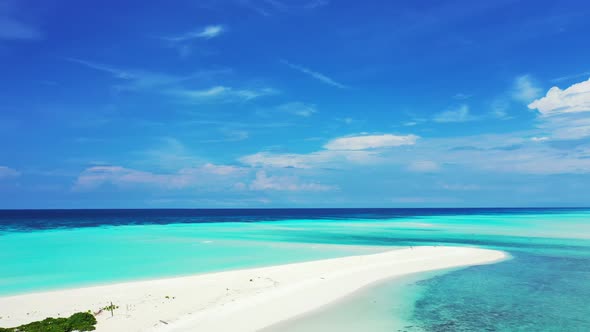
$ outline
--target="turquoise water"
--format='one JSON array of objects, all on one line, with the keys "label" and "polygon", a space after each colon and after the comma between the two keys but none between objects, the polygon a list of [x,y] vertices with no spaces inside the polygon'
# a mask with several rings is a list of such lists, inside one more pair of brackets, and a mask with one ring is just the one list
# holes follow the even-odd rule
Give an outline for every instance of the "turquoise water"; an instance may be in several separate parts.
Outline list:
[{"label": "turquoise water", "polygon": [[0,230],[0,294],[12,294],[47,289],[258,266],[374,252],[394,247],[414,245],[462,245],[501,249],[510,253],[514,259],[496,264],[466,268],[432,276],[420,275],[379,284],[320,311],[282,326],[281,331],[323,331],[364,326],[367,331],[590,331],[590,214],[590,210],[498,210],[375,212],[327,214],[314,218],[314,213],[308,212],[303,216],[277,216],[239,222],[242,217],[225,219],[221,222],[202,223],[183,218],[181,223],[171,223],[176,217],[167,216],[165,220],[143,224],[135,219],[130,226],[126,221],[129,217],[117,219],[116,226],[108,225],[109,216],[98,221],[85,219],[82,227],[60,219],[60,228],[50,228],[52,221],[44,219],[41,227],[34,221],[27,220],[27,229],[19,229],[14,222]]},{"label": "turquoise water", "polygon": [[184,224],[101,227],[47,230],[32,232],[11,232],[0,236],[0,295],[15,294],[39,290],[46,290],[141,279],[149,279],[241,268],[253,267],[377,252],[389,249],[383,247],[304,243],[279,241],[273,233],[279,227],[273,225],[234,223],[212,223],[208,224]]},{"label": "turquoise water", "polygon": [[414,309],[413,305],[423,296],[425,288],[419,284],[422,279],[435,277],[438,273],[429,272],[415,275],[406,276],[367,287],[355,293],[336,303],[327,305],[309,314],[283,322],[265,329],[261,332],[310,332],[331,331],[346,332],[369,331],[395,331],[412,329],[412,332],[425,331],[414,325],[413,317]]},{"label": "turquoise water", "polygon": [[424,290],[422,297],[416,302],[413,320],[427,331],[578,331],[590,331],[590,266],[588,258],[547,256],[539,254],[515,253],[514,259],[496,265],[473,267],[420,282]]},{"label": "turquoise water", "polygon": [[384,222],[378,226],[380,232],[370,231],[370,235],[377,244],[393,239],[398,243],[446,243],[473,245],[504,250],[511,254],[512,259],[495,264],[471,267],[433,275],[418,275],[405,279],[396,279],[373,286],[342,301],[295,320],[269,328],[266,332],[317,332],[333,329],[346,332],[363,330],[376,332],[473,331],[590,331],[590,245],[589,234],[590,214],[584,213],[544,215],[467,216],[413,219],[414,226],[420,225],[418,229],[408,226],[406,231],[401,231],[395,223]]}]

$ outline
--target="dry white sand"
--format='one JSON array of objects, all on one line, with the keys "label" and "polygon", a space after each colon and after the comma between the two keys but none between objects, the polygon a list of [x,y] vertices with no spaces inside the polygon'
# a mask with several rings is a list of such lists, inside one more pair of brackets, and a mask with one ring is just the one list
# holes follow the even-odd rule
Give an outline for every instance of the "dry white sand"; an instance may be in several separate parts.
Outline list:
[{"label": "dry white sand", "polygon": [[143,281],[20,295],[0,298],[0,327],[10,327],[50,317],[65,317],[75,312],[91,310],[96,311],[112,302],[119,307],[111,318],[111,312],[103,312],[97,315],[97,331],[113,332],[154,331],[254,331],[307,312],[341,298],[371,283],[393,277],[418,272],[462,266],[492,263],[506,258],[506,254],[500,251],[461,247],[415,247],[381,253],[251,269],[240,270],[150,281]]}]

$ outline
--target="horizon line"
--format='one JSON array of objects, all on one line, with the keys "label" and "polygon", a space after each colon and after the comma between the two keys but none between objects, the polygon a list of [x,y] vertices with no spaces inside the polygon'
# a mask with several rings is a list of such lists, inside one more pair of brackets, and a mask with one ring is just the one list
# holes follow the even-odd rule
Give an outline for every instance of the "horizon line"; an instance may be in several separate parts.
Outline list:
[{"label": "horizon line", "polygon": [[198,207],[192,208],[188,207],[172,208],[0,208],[0,211],[73,211],[96,210],[359,210],[363,209],[366,210],[370,209],[375,210],[390,210],[413,209],[499,209],[590,209],[590,206],[512,206],[495,206],[493,207],[264,207],[266,208],[259,207],[237,208],[239,207],[217,208],[202,208]]}]

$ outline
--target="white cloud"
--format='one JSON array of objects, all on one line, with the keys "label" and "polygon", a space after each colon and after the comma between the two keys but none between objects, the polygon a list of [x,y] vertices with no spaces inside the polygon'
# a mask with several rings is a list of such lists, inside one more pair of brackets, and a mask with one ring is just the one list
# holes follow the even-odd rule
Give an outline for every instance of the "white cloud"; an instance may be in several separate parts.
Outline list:
[{"label": "white cloud", "polygon": [[184,168],[175,173],[156,173],[132,169],[119,166],[95,166],[85,169],[78,177],[72,190],[81,191],[93,190],[105,184],[109,184],[124,187],[131,187],[141,185],[155,186],[167,189],[179,189],[206,184],[220,185],[219,180],[232,176],[244,174],[246,170],[240,167],[210,164],[206,164],[202,166],[191,168]]},{"label": "white cloud", "polygon": [[226,30],[224,26],[220,25],[210,25],[181,35],[169,37],[165,37],[161,38],[172,42],[184,42],[196,39],[211,39],[220,36]]},{"label": "white cloud", "polygon": [[186,97],[194,101],[223,101],[227,102],[234,101],[246,101],[265,96],[273,95],[279,93],[275,89],[266,87],[262,88],[257,88],[239,89],[223,86],[214,86],[210,88],[199,90],[191,90],[181,89],[172,91],[172,93]]},{"label": "white cloud", "polygon": [[541,92],[541,88],[537,87],[529,75],[523,75],[516,78],[514,84],[512,92],[512,97],[517,100],[523,102],[528,103],[530,102],[539,96]]},{"label": "white cloud", "polygon": [[541,118],[538,127],[549,133],[552,139],[579,139],[590,136],[590,116],[586,113],[564,113],[566,114],[557,115],[549,117]]},{"label": "white cloud", "polygon": [[406,135],[404,136],[388,134],[384,134],[382,135],[368,135],[345,137],[337,138],[327,143],[324,148],[328,150],[361,150],[392,147],[415,144],[419,137],[414,135]]},{"label": "white cloud", "polygon": [[304,117],[308,117],[318,112],[316,106],[312,104],[308,104],[300,102],[293,102],[284,104],[278,106],[278,110],[282,112],[290,113],[296,115]]},{"label": "white cloud", "polygon": [[131,71],[117,68],[107,65],[103,64],[76,58],[65,58],[65,60],[83,65],[89,68],[111,74],[116,78],[121,79],[133,79],[136,75],[131,73]]},{"label": "white cloud", "polygon": [[[517,154],[507,152],[499,153],[491,158],[481,161],[479,166],[483,169],[511,173],[537,174],[541,175],[554,174],[578,174],[590,172],[590,154],[576,151],[565,154],[560,151],[528,149]],[[483,155],[479,158],[486,158]]]},{"label": "white cloud", "polygon": [[550,89],[545,96],[532,102],[528,105],[529,109],[537,109],[542,116],[549,116],[567,113],[590,112],[590,78],[589,80],[574,84],[564,90],[562,90],[555,86]]},{"label": "white cloud", "polygon": [[529,109],[536,109],[539,113],[539,127],[551,133],[551,137],[555,139],[577,139],[590,136],[590,78],[589,80],[574,84],[563,90],[557,87],[552,87],[545,96],[534,101],[528,105]]},{"label": "white cloud", "polygon": [[435,115],[433,118],[433,121],[441,123],[461,122],[465,122],[470,121],[475,119],[470,114],[468,105],[463,104],[456,108],[445,111]]},{"label": "white cloud", "polygon": [[293,64],[285,60],[280,61],[286,65],[293,69],[301,72],[309,76],[326,84],[339,88],[343,89],[348,88],[347,86],[338,82],[323,74],[297,64]]},{"label": "white cloud", "polygon": [[258,171],[256,174],[256,178],[250,183],[249,188],[250,190],[259,191],[327,191],[334,190],[334,187],[316,183],[301,183],[296,177],[286,176],[268,176],[265,171]]},{"label": "white cloud", "polygon": [[210,163],[208,163],[204,165],[199,169],[206,173],[214,174],[219,175],[224,175],[224,176],[237,174],[238,173],[242,173],[244,170],[238,167],[225,165],[217,165]]},{"label": "white cloud", "polygon": [[[194,45],[197,40],[208,40],[216,38],[225,33],[226,29],[223,25],[209,25],[190,32],[174,36],[162,37],[156,37],[167,42],[167,46],[171,47],[176,49],[181,57],[187,57],[192,53]],[[209,52],[200,44],[199,50],[202,52]]]},{"label": "white cloud", "polygon": [[554,82],[559,82],[573,79],[583,77],[589,77],[590,75],[590,71],[585,71],[585,72],[569,75],[564,76],[555,78],[550,81]]},{"label": "white cloud", "polygon": [[225,31],[224,27],[220,25],[216,25],[214,26],[208,26],[203,29],[200,33],[196,34],[196,37],[209,39],[212,38],[219,36],[221,33]]},{"label": "white cloud", "polygon": [[242,163],[255,167],[267,167],[286,168],[290,167],[297,168],[310,168],[310,165],[323,162],[327,159],[321,153],[303,154],[278,154],[266,152],[260,152],[250,155],[244,156],[239,159]]},{"label": "white cloud", "polygon": [[14,169],[4,166],[0,166],[0,179],[4,178],[15,177],[19,176],[20,174],[20,172],[19,172]]},{"label": "white cloud", "polygon": [[570,145],[566,144],[564,148],[556,148],[554,144],[539,144],[547,139],[541,138],[535,142],[531,137],[546,137],[544,136],[531,136],[540,131],[527,131],[525,132],[504,134],[500,135],[480,135],[465,137],[430,140],[426,140],[420,145],[422,149],[413,152],[418,155],[425,156],[441,164],[448,165],[454,168],[459,167],[469,170],[476,170],[486,172],[517,174],[537,174],[541,175],[558,174],[586,173],[590,172],[590,148],[583,144]]},{"label": "white cloud", "polygon": [[65,60],[82,65],[88,68],[105,73],[109,74],[115,79],[126,82],[124,85],[116,85],[115,87],[120,90],[134,90],[158,88],[166,86],[173,86],[182,82],[194,79],[202,79],[222,74],[226,74],[230,71],[226,69],[212,70],[203,70],[187,75],[172,75],[135,69],[128,69],[76,58],[65,58]]},{"label": "white cloud", "polygon": [[409,170],[415,172],[422,172],[426,173],[439,171],[440,170],[440,166],[435,162],[431,161],[414,161],[409,164],[408,167]]},{"label": "white cloud", "polygon": [[348,163],[361,164],[376,163],[379,159],[379,153],[376,151],[366,151],[362,150],[354,151],[340,151],[322,150],[306,154],[277,153],[261,152],[255,154],[244,156],[239,159],[242,163],[255,167],[295,168],[300,168],[307,169],[317,167],[332,167],[336,164],[342,166]]},{"label": "white cloud", "polygon": [[232,89],[222,86],[216,86],[208,89],[202,90],[196,90],[192,92],[191,96],[198,98],[202,98],[215,97],[228,93]]},{"label": "white cloud", "polygon": [[124,184],[132,184],[145,183],[162,185],[169,184],[166,179],[166,176],[130,169],[119,166],[94,166],[84,170],[78,177],[74,186],[74,190],[87,190],[94,189],[106,183],[110,183],[119,185]]},{"label": "white cloud", "polygon": [[0,40],[37,40],[43,37],[42,33],[35,27],[11,18],[7,17],[0,17]]},{"label": "white cloud", "polygon": [[[436,172],[444,167],[453,172],[464,170],[468,172],[523,174],[535,174],[544,175],[553,174],[590,173],[590,147],[584,141],[572,142],[560,142],[554,137],[563,137],[586,134],[590,135],[590,119],[589,117],[584,128],[582,122],[576,123],[576,133],[571,129],[546,128],[519,132],[493,135],[480,135],[450,138],[421,138],[421,142],[409,148],[374,149],[362,150],[321,150],[308,153],[283,153],[261,152],[239,158],[242,163],[253,167],[314,169],[318,171],[325,170],[338,170],[344,172],[367,170],[366,168],[383,170],[396,166],[411,172]],[[585,128],[586,132],[580,132]]]},{"label": "white cloud", "polygon": [[356,164],[373,164],[381,161],[381,154],[387,151],[388,148],[406,145],[413,145],[419,137],[414,135],[410,135],[400,136],[388,134],[381,135],[365,135],[335,138],[324,145],[325,149],[305,154],[261,152],[244,156],[239,159],[242,163],[255,167],[296,168],[335,167],[333,166],[341,167],[349,163]]}]

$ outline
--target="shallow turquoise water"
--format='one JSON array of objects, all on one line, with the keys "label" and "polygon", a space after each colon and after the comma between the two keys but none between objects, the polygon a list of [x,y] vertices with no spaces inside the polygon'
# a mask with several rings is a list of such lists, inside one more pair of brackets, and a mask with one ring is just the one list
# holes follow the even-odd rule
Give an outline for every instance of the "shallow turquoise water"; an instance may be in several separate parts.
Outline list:
[{"label": "shallow turquoise water", "polygon": [[[393,280],[369,288],[340,302],[296,320],[269,328],[267,332],[315,332],[331,330],[352,331],[367,327],[366,331],[378,332],[395,331],[403,332],[448,331],[523,331],[590,331],[590,244],[589,236],[590,213],[577,214],[512,216],[463,216],[456,218],[425,218],[418,221],[424,229],[410,229],[401,231],[388,222],[380,225],[381,231],[359,236],[365,240],[368,235],[377,243],[392,241],[398,243],[446,243],[473,245],[504,250],[511,254],[512,259],[496,264],[463,268],[435,276],[417,275],[413,281]],[[370,314],[365,314],[370,307]]]},{"label": "shallow turquoise water", "polygon": [[514,259],[497,264],[461,269],[400,287],[399,279],[380,284],[376,290],[369,289],[329,308],[320,315],[306,317],[282,327],[287,331],[323,331],[334,328],[345,331],[336,321],[336,317],[354,317],[355,324],[343,324],[347,326],[364,326],[370,331],[590,331],[590,212],[585,210],[543,211],[536,210],[527,212],[461,213],[398,216],[391,218],[357,216],[353,218],[306,218],[251,222],[198,223],[130,225],[17,231],[6,229],[0,232],[0,294],[12,294],[40,290],[145,278],[152,278],[292,262],[373,252],[397,246],[422,245],[459,245],[495,248],[509,252]]},{"label": "shallow turquoise water", "polygon": [[280,323],[262,330],[262,332],[312,332],[333,331],[346,332],[369,331],[394,331],[411,328],[413,332],[423,331],[413,321],[414,303],[421,298],[426,288],[418,283],[425,278],[433,278],[441,272],[427,272],[398,278],[367,287],[333,304],[329,304],[309,314]]},{"label": "shallow turquoise water", "polygon": [[261,266],[377,252],[387,249],[382,247],[303,243],[277,241],[273,235],[265,235],[270,227],[260,224],[227,223],[223,224],[184,224],[125,226],[52,230],[33,232],[21,232],[7,233],[0,237],[0,295],[12,294],[35,291],[140,279],[149,279],[240,268]]},{"label": "shallow turquoise water", "polygon": [[590,331],[590,264],[589,258],[544,256],[540,254],[514,253],[514,259],[494,265],[473,267],[420,282],[425,291],[415,305],[413,322],[427,331],[561,331]]}]

